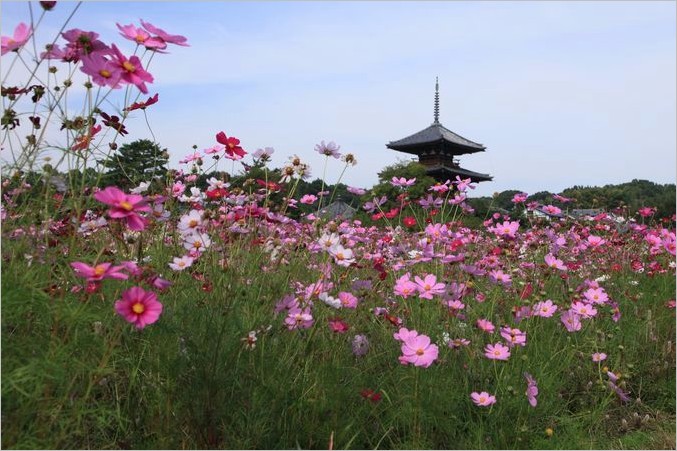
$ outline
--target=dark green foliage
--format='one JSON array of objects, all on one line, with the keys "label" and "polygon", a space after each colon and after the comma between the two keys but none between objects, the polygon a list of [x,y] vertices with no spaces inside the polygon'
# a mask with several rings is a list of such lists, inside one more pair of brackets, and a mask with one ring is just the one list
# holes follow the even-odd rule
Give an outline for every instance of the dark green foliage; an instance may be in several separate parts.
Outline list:
[{"label": "dark green foliage", "polygon": [[132,188],[143,182],[150,182],[160,178],[164,178],[167,172],[166,166],[170,157],[166,149],[161,149],[158,144],[146,139],[141,139],[122,146],[107,159],[98,161],[106,170],[104,180],[107,185],[115,185],[124,189]]}]

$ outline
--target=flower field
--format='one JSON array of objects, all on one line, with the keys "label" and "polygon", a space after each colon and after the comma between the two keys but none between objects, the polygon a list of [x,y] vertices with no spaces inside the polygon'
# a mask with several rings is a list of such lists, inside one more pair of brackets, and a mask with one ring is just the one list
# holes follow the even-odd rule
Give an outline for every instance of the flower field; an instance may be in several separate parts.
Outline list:
[{"label": "flower field", "polygon": [[[326,173],[345,173],[357,160],[333,142],[321,142],[314,150],[325,157],[321,192],[300,195],[297,190],[311,169],[296,155],[280,170],[267,167],[272,148],[250,152],[241,140],[217,129],[205,150],[195,150],[182,161],[182,169],[150,175],[127,186],[108,183],[97,159],[111,159],[129,126],[143,121],[128,119],[131,112],[150,115],[158,95],[145,99],[153,81],[151,58],[170,45],[188,46],[188,40],[147,23],[117,26],[134,53],[125,53],[124,46],[100,42],[96,33],[67,27],[46,53],[30,55],[29,42],[38,22],[18,24],[11,38],[3,36],[3,145],[14,158],[4,166],[2,184],[2,446],[6,448],[266,449],[281,448],[492,449],[675,448],[675,218],[661,222],[649,205],[620,222],[605,214],[579,219],[536,220],[528,213],[539,207],[560,214],[572,200],[559,196],[556,205],[537,205],[525,192],[514,196],[514,215],[497,213],[474,221],[468,200],[474,185],[461,179],[426,186],[424,197],[409,195],[416,179],[392,178],[397,197],[380,197],[365,189],[347,188],[361,198],[359,219],[332,218],[321,212],[333,200],[336,188],[325,188]],[[62,94],[76,77],[85,77],[85,114],[73,116]],[[36,61],[34,75],[17,86],[5,85],[6,65],[28,66]],[[245,176],[206,177],[225,160],[244,169]],[[104,113],[106,96],[122,96],[124,110]],[[69,169],[61,190],[50,179],[59,164]],[[35,169],[45,152],[52,152],[50,169]],[[47,129],[65,143],[55,147]],[[44,16],[55,2],[41,2]]]}]

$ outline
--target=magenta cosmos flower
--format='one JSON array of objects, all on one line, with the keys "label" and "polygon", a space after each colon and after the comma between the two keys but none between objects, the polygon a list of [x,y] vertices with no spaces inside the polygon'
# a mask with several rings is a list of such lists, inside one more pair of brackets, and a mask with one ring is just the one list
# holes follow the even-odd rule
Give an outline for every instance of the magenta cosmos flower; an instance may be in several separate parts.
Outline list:
[{"label": "magenta cosmos flower", "polygon": [[500,343],[490,344],[485,347],[485,356],[490,359],[495,360],[502,360],[507,361],[511,354],[509,348],[505,346]]},{"label": "magenta cosmos flower", "polygon": [[144,199],[142,195],[128,195],[116,187],[110,186],[94,194],[95,199],[111,207],[108,212],[110,217],[116,219],[125,219],[128,227],[132,230],[137,231],[145,230],[146,220],[137,213],[142,212],[148,212],[151,210]]},{"label": "magenta cosmos flower", "polygon": [[534,379],[532,375],[525,371],[523,374],[527,382],[527,389],[525,393],[527,397],[529,403],[532,407],[536,407],[537,403],[536,397],[539,392],[536,380]]},{"label": "magenta cosmos flower", "polygon": [[140,22],[145,29],[151,33],[155,34],[157,38],[159,38],[164,41],[164,42],[181,46],[190,46],[187,42],[187,38],[181,35],[173,35],[169,34],[163,30],[147,22],[140,20]]},{"label": "magenta cosmos flower", "polygon": [[157,37],[153,37],[145,30],[141,28],[138,28],[132,24],[124,26],[116,23],[117,28],[120,30],[120,34],[125,38],[134,42],[139,45],[142,45],[151,50],[161,50],[166,48],[167,46],[166,42],[162,39]]},{"label": "magenta cosmos flower", "polygon": [[81,262],[72,262],[70,265],[78,276],[85,278],[89,282],[100,281],[104,279],[111,279],[126,280],[129,276],[119,271],[126,268],[124,265],[118,266],[114,266],[110,263],[101,263],[94,266],[93,267]]},{"label": "magenta cosmos flower", "polygon": [[119,88],[122,72],[118,64],[107,58],[102,52],[94,52],[81,58],[82,64],[80,70],[84,73],[92,77],[92,82],[100,86],[108,86],[112,88]]},{"label": "magenta cosmos flower", "polygon": [[136,56],[132,56],[128,58],[123,55],[117,47],[113,43],[112,48],[114,57],[113,61],[119,68],[121,72],[121,80],[129,84],[133,84],[144,94],[148,94],[148,90],[145,83],[151,83],[155,80],[152,75],[144,69],[140,59]]},{"label": "magenta cosmos flower", "polygon": [[398,358],[402,364],[412,364],[415,366],[420,366],[427,368],[437,359],[439,350],[437,346],[431,343],[430,337],[423,335],[417,335],[417,336],[406,339],[401,347],[402,355]]},{"label": "magenta cosmos flower", "polygon": [[150,291],[146,291],[137,286],[129,289],[123,292],[121,300],[116,301],[115,307],[116,312],[129,322],[135,325],[137,329],[141,329],[148,325],[157,321],[163,309],[163,305],[158,301],[156,294]]},{"label": "magenta cosmos flower", "polygon": [[478,392],[474,392],[470,394],[470,396],[473,402],[478,406],[490,406],[496,402],[496,397],[486,392],[476,393]]},{"label": "magenta cosmos flower", "polygon": [[24,45],[29,39],[32,33],[32,28],[24,23],[22,21],[15,29],[12,37],[4,36],[1,37],[0,50],[0,54],[3,55],[11,51],[16,51]]}]

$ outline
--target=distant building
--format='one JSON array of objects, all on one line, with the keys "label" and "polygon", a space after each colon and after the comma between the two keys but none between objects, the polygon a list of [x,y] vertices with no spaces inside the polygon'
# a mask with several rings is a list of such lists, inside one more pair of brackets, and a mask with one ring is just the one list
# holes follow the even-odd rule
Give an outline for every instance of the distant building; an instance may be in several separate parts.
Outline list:
[{"label": "distant building", "polygon": [[460,155],[486,151],[483,145],[469,140],[449,130],[439,122],[439,84],[436,80],[436,86],[434,110],[434,121],[432,125],[425,129],[402,139],[389,142],[386,146],[391,149],[402,152],[417,155],[420,163],[426,167],[427,174],[442,183],[449,179],[454,180],[457,175],[463,179],[469,178],[474,182],[490,181],[494,178],[489,175],[476,172],[460,167],[459,162],[455,157]]},{"label": "distant building", "polygon": [[356,209],[352,207],[342,200],[338,200],[321,209],[318,216],[324,219],[334,219],[338,217],[345,219],[350,219],[355,215]]}]

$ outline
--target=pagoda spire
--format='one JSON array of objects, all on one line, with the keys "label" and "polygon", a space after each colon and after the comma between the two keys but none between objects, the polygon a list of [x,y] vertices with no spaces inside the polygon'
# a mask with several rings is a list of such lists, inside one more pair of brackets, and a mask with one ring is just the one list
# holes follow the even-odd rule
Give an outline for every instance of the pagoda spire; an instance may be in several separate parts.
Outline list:
[{"label": "pagoda spire", "polygon": [[436,77],[435,93],[434,110],[434,124],[438,124],[439,122],[439,88],[438,77]]}]

